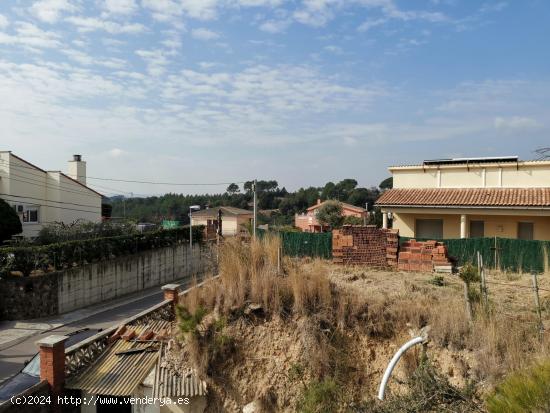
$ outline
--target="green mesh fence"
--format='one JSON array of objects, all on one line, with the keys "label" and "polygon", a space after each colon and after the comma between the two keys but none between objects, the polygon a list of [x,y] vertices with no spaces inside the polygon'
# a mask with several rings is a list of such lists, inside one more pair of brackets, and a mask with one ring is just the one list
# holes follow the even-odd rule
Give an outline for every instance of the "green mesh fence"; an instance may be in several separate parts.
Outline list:
[{"label": "green mesh fence", "polygon": [[[483,260],[485,266],[491,268],[499,267],[502,271],[519,272],[530,272],[541,273],[545,271],[547,256],[547,251],[550,251],[550,241],[523,240],[504,238],[468,238],[466,239],[444,239],[439,241],[444,242],[448,249],[448,254],[458,260],[458,264],[462,265],[468,262],[477,264],[476,252],[478,251],[482,254]],[[401,243],[411,238],[400,237],[400,243]],[[420,242],[425,240],[418,239]]]},{"label": "green mesh fence", "polygon": [[[288,256],[305,257],[332,259],[332,232],[322,233],[288,232],[281,232],[283,231],[275,233],[281,238],[283,253]],[[259,237],[266,236],[269,232],[262,230],[258,230],[257,233]]]}]

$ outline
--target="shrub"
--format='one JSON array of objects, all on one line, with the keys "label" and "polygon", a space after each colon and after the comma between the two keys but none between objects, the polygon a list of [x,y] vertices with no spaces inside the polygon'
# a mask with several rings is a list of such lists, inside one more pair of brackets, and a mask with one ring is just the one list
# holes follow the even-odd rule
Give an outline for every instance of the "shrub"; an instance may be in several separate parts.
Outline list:
[{"label": "shrub", "polygon": [[36,242],[41,245],[45,245],[63,242],[96,238],[102,238],[118,236],[135,235],[138,233],[135,224],[125,223],[120,223],[104,222],[98,223],[76,221],[70,224],[59,222],[51,223],[43,226],[38,235]]},{"label": "shrub", "polygon": [[0,199],[0,243],[5,240],[9,240],[12,236],[18,234],[22,232],[22,225],[18,215],[12,207],[7,203],[4,200]]},{"label": "shrub", "polygon": [[480,409],[476,401],[476,397],[473,387],[469,385],[462,389],[451,385],[445,377],[435,369],[429,361],[422,362],[406,383],[409,389],[408,394],[397,396],[389,396],[384,403],[380,403],[374,402],[363,410],[364,412],[381,413],[397,413],[405,412],[409,413],[426,412],[478,412]]},{"label": "shrub", "polygon": [[318,210],[316,218],[320,224],[329,226],[332,228],[337,228],[341,226],[343,222],[342,207],[341,203],[337,201],[326,201]]},{"label": "shrub", "polygon": [[332,413],[338,410],[338,401],[340,392],[340,388],[334,380],[330,378],[325,378],[324,380],[311,382],[305,389],[297,407],[298,412],[303,413]]},{"label": "shrub", "polygon": [[[189,240],[189,229],[174,229],[172,230],[163,230],[134,235],[99,238],[94,238],[85,240],[64,242],[41,246],[33,246],[0,248],[0,275],[8,275],[12,272],[20,271],[26,276],[30,275],[33,270],[40,270],[44,271],[55,270],[107,259],[153,249],[177,244]],[[195,227],[193,237],[198,243],[202,238],[202,227]]]},{"label": "shrub", "polygon": [[540,412],[550,412],[550,358],[543,362],[511,374],[497,387],[493,393],[487,400],[487,408],[490,413],[502,412],[515,413]]}]

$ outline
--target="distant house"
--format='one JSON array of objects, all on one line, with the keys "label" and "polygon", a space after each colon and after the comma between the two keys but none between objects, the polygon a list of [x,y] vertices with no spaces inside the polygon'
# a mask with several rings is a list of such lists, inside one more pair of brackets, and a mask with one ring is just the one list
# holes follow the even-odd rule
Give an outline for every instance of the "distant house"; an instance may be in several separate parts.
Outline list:
[{"label": "distant house", "polygon": [[196,211],[192,213],[192,225],[203,225],[209,229],[209,232],[216,231],[218,226],[218,214],[221,209],[222,216],[222,236],[233,236],[244,230],[243,227],[249,224],[253,218],[253,212],[248,210],[227,206],[222,206],[220,207],[209,208],[202,210]]},{"label": "distant house", "polygon": [[[319,208],[328,201],[321,202],[318,198],[317,204],[308,208],[304,214],[295,214],[295,226],[305,232],[323,232],[331,229],[327,226],[324,226],[319,223],[316,217]],[[366,209],[349,204],[341,202],[342,208],[342,213],[344,217],[351,216],[363,219],[367,216],[367,211]]]},{"label": "distant house", "polygon": [[13,207],[18,214],[22,222],[24,237],[35,237],[45,223],[56,222],[71,223],[78,220],[96,222],[100,222],[102,215],[102,195],[86,185],[86,162],[82,161],[81,155],[74,155],[68,166],[68,175],[58,171],[46,171],[30,163],[8,151],[0,151],[0,197]]},{"label": "distant house", "polygon": [[520,161],[517,156],[508,157],[476,158],[461,158],[426,161],[419,165],[389,167],[393,177],[393,188],[383,193],[376,203],[382,209],[384,226],[388,224],[388,213],[392,215],[394,229],[398,229],[401,236],[434,239],[452,238],[497,237],[544,240],[550,240],[550,161]]}]

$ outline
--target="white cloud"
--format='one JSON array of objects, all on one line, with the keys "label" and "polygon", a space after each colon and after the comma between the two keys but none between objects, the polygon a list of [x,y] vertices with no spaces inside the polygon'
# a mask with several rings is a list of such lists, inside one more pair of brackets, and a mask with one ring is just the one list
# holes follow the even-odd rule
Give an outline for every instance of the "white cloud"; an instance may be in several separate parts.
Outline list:
[{"label": "white cloud", "polygon": [[156,49],[158,50],[137,50],[135,53],[144,60],[147,64],[147,70],[150,75],[156,77],[163,75],[169,62],[166,52]]},{"label": "white cloud", "polygon": [[80,17],[74,16],[66,19],[66,21],[76,26],[79,32],[105,31],[111,34],[136,34],[144,32],[147,29],[141,23],[119,23],[107,20],[90,17]]},{"label": "white cloud", "polygon": [[324,47],[325,52],[326,51],[335,54],[342,54],[343,52],[342,48],[338,46],[334,45],[328,45]]},{"label": "white cloud", "polygon": [[191,32],[192,37],[196,39],[205,41],[218,39],[220,36],[219,34],[215,32],[205,28],[196,28],[198,29],[193,29]]},{"label": "white cloud", "polygon": [[514,132],[527,131],[537,129],[542,126],[538,121],[532,118],[528,117],[516,116],[510,117],[496,117],[494,120],[494,125],[495,129],[510,132]]},{"label": "white cloud", "polygon": [[123,150],[119,148],[112,148],[107,152],[108,156],[112,157],[113,158],[118,158],[126,154],[126,151]]},{"label": "white cloud", "polygon": [[135,0],[105,0],[102,6],[105,11],[109,14],[128,15],[135,13],[137,11],[138,7]]},{"label": "white cloud", "polygon": [[34,2],[30,9],[31,14],[40,20],[49,23],[56,23],[60,18],[63,13],[74,13],[79,9],[73,4],[72,0],[41,0]]},{"label": "white cloud", "polygon": [[111,69],[120,69],[126,66],[127,64],[125,60],[117,58],[101,58],[97,56],[93,56],[77,50],[71,49],[66,49],[61,51],[64,54],[74,61],[75,61],[85,66],[90,66],[95,65],[105,67]]},{"label": "white cloud", "polygon": [[180,0],[182,10],[190,17],[202,20],[208,20],[213,19],[217,17],[217,9],[220,3],[220,0]]},{"label": "white cloud", "polygon": [[0,44],[20,45],[34,51],[46,48],[55,48],[60,46],[61,44],[59,35],[50,31],[45,31],[30,23],[26,22],[16,22],[15,26],[16,35],[14,36],[3,33],[0,33]]},{"label": "white cloud", "polygon": [[269,20],[264,22],[259,26],[260,30],[270,33],[279,33],[283,32],[287,29],[290,24],[290,20],[286,19],[288,20]]},{"label": "white cloud", "polygon": [[0,29],[4,29],[8,27],[9,25],[9,21],[4,15],[0,14]]}]

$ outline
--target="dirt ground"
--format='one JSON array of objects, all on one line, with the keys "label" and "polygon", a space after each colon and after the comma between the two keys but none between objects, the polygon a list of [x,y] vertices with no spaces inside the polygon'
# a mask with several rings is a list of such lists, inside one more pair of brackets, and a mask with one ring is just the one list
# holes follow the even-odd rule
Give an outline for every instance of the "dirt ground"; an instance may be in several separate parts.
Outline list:
[{"label": "dirt ground", "polygon": [[[463,283],[457,275],[387,271],[361,267],[346,267],[326,261],[324,265],[331,282],[336,288],[348,291],[355,301],[368,303],[369,313],[364,326],[342,330],[341,351],[345,360],[349,386],[342,389],[347,394],[346,401],[353,403],[374,399],[383,373],[390,359],[402,344],[419,333],[420,326],[431,325],[430,340],[425,348],[426,354],[435,367],[445,375],[452,384],[461,387],[473,380],[477,382],[482,392],[490,388],[492,378],[479,372],[487,369],[480,358],[481,349],[462,343],[468,327],[463,298]],[[310,330],[318,327],[312,319],[300,317],[265,317],[260,314],[250,314],[229,322],[223,333],[235,339],[236,352],[216,369],[216,375],[208,380],[210,399],[209,412],[241,412],[244,406],[256,400],[269,400],[275,411],[294,412],[307,383],[315,378],[307,369],[298,378],[293,372],[298,367],[311,363],[311,359],[320,356],[312,351]],[[537,316],[530,275],[487,273],[489,298],[494,312],[518,322],[536,324]],[[388,394],[400,394],[407,391],[405,382],[417,365],[420,348],[415,348],[400,361],[391,379]],[[550,327],[550,275],[542,275],[538,277],[540,300],[545,324]],[[304,260],[299,264],[304,266],[315,265],[310,260]],[[408,321],[404,323],[395,322],[401,319]]]}]

